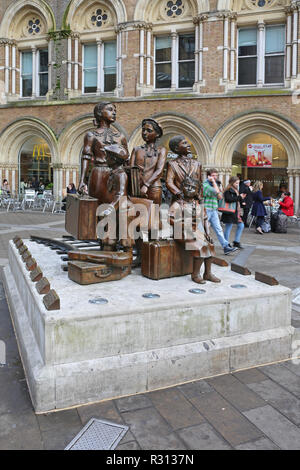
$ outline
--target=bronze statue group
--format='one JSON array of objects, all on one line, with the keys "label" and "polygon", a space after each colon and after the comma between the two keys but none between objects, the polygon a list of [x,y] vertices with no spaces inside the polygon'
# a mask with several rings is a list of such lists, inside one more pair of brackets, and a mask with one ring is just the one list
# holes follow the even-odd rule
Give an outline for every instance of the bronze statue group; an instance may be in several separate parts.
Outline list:
[{"label": "bronze statue group", "polygon": [[[183,135],[178,135],[172,138],[169,143],[170,150],[178,157],[167,162],[167,149],[158,145],[157,141],[163,134],[163,130],[157,121],[151,118],[147,118],[142,121],[142,137],[145,144],[134,148],[130,157],[125,136],[110,126],[116,121],[116,108],[113,103],[101,102],[94,107],[95,125],[95,130],[87,133],[84,139],[84,146],[81,159],[81,176],[78,191],[82,193],[88,176],[88,196],[98,199],[99,205],[106,204],[106,209],[98,215],[103,217],[108,216],[114,211],[118,212],[122,198],[127,197],[128,210],[132,204],[139,203],[144,204],[148,209],[151,204],[161,205],[162,199],[162,177],[166,166],[166,186],[172,196],[172,201],[169,211],[170,224],[182,228],[181,233],[174,241],[179,246],[188,251],[192,259],[192,269],[191,276],[193,281],[201,284],[209,281],[217,283],[221,281],[211,273],[212,258],[215,254],[213,241],[209,234],[209,226],[205,209],[201,201],[202,179],[200,162],[192,158],[190,145]],[[128,236],[118,239],[105,239],[103,250],[112,251],[117,250],[117,243],[122,244],[124,250],[131,250],[135,241]],[[191,231],[184,230],[184,218],[187,214],[191,221]],[[203,263],[205,267],[203,276],[199,273]],[[131,194],[134,186],[136,194]]]}]

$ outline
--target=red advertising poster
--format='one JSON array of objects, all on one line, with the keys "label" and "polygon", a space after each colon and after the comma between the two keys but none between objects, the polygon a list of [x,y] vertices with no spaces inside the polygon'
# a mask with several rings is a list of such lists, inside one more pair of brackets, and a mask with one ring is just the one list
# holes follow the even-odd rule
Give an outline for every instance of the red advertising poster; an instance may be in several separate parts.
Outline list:
[{"label": "red advertising poster", "polygon": [[272,144],[247,144],[247,167],[272,167]]}]

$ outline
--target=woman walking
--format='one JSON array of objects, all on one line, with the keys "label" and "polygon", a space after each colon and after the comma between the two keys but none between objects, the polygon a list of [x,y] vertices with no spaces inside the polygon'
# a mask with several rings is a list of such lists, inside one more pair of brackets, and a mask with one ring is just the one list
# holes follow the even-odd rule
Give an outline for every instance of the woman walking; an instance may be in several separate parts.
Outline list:
[{"label": "woman walking", "polygon": [[261,227],[264,221],[264,218],[267,214],[265,207],[263,203],[263,202],[272,199],[269,197],[263,197],[262,191],[263,187],[263,185],[262,181],[256,181],[253,187],[253,204],[251,214],[256,217],[256,233],[263,235],[263,232]]},{"label": "woman walking", "polygon": [[241,217],[241,209],[240,204],[243,199],[245,199],[246,195],[245,193],[239,194],[239,187],[240,181],[238,177],[233,176],[229,179],[229,183],[225,190],[224,194],[224,198],[226,203],[235,203],[235,211],[231,213],[227,212],[222,214],[221,221],[225,224],[224,237],[229,243],[229,239],[233,224],[237,224],[233,246],[241,249],[243,248],[240,243],[241,236],[244,229],[244,224]]}]

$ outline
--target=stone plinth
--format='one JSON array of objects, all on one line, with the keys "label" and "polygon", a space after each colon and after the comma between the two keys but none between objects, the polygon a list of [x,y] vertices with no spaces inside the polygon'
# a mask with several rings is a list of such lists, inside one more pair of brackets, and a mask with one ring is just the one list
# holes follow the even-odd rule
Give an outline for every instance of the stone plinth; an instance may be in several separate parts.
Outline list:
[{"label": "stone plinth", "polygon": [[[288,358],[291,354],[291,343],[294,331],[291,325],[291,290],[282,286],[271,286],[255,281],[254,276],[244,276],[231,272],[229,268],[213,267],[214,273],[223,280],[221,284],[207,283],[201,287],[192,282],[190,276],[155,281],[142,277],[139,269],[120,281],[81,286],[69,280],[66,272],[62,271],[60,257],[47,247],[25,240],[26,244],[60,299],[61,310],[47,311],[16,248],[11,241],[9,248],[9,264],[4,271],[4,282],[32,400],[36,411],[45,411],[158,389],[189,381]],[[108,304],[93,304],[88,301],[99,297],[107,298]],[[199,287],[206,291],[201,294],[192,294],[188,290]],[[160,294],[158,298],[143,298],[144,293]],[[245,286],[241,288],[231,287],[238,284]]]}]

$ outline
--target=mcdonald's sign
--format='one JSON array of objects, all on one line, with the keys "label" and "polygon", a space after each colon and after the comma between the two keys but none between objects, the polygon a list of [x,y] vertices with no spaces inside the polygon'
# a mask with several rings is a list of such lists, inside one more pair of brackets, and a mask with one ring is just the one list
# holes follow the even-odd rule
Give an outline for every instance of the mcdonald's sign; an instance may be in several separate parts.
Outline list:
[{"label": "mcdonald's sign", "polygon": [[46,155],[45,150],[45,144],[39,144],[41,145],[36,144],[35,146],[34,144],[33,152],[32,156],[38,160],[39,160],[43,159],[44,161]]}]

